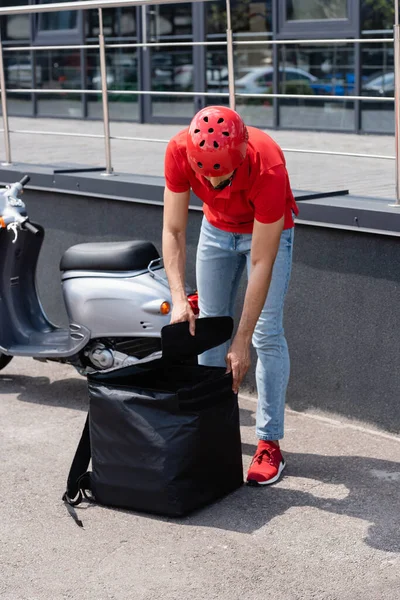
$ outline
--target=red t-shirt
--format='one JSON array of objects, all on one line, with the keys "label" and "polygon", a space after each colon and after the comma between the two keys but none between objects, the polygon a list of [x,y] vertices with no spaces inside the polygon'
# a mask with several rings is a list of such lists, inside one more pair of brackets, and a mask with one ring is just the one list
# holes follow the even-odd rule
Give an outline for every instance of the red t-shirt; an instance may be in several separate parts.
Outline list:
[{"label": "red t-shirt", "polygon": [[217,228],[234,233],[251,233],[253,229],[254,219],[262,223],[274,223],[284,216],[284,229],[293,228],[293,212],[298,215],[298,209],[292,193],[283,152],[275,141],[265,133],[254,127],[248,127],[249,140],[246,158],[236,171],[231,184],[222,190],[214,190],[209,181],[192,169],[187,159],[186,148],[187,129],[180,132],[169,141],[165,157],[165,178],[167,187],[170,191],[178,193],[184,192],[191,188],[203,203],[204,214],[209,222]]}]

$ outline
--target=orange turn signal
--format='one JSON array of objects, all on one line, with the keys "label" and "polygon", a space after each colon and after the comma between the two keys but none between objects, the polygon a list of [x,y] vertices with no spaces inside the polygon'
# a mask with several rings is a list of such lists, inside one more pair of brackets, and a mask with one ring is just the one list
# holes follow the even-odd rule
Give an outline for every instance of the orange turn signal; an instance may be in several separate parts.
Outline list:
[{"label": "orange turn signal", "polygon": [[171,307],[169,302],[168,301],[164,301],[161,305],[160,308],[160,312],[162,315],[166,315],[170,313]]},{"label": "orange turn signal", "polygon": [[1,216],[0,218],[0,228],[6,228],[6,224],[3,218]]}]

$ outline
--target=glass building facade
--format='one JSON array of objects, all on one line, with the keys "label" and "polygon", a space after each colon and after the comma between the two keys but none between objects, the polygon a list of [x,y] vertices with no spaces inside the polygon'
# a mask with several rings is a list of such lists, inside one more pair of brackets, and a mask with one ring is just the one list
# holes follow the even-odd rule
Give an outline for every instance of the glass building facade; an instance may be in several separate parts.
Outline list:
[{"label": "glass building facade", "polygon": [[[248,124],[263,127],[390,133],[394,133],[394,61],[393,40],[394,2],[389,0],[232,0],[232,27],[234,35],[234,59],[237,108]],[[185,122],[199,109],[208,104],[228,104],[228,98],[216,95],[228,92],[225,0],[201,3],[170,4],[133,8],[108,9],[103,11],[104,29],[107,44],[121,46],[107,49],[107,78],[111,119],[145,122],[176,123]],[[99,27],[97,10],[6,17],[1,20],[6,82],[8,93],[9,115],[99,119],[102,115],[98,39]],[[8,5],[24,5],[29,0],[5,0]],[[176,45],[177,42],[207,42],[203,45]],[[56,49],[66,45],[84,45],[86,48]],[[152,91],[152,94],[124,94],[119,92]],[[196,96],[179,96],[176,92],[196,92]],[[143,44],[136,47],[120,47],[124,44]],[[284,94],[277,99],[269,94]],[[34,49],[49,45],[52,49]],[[366,39],[362,44],[353,39]],[[353,96],[367,98],[354,100]]]}]

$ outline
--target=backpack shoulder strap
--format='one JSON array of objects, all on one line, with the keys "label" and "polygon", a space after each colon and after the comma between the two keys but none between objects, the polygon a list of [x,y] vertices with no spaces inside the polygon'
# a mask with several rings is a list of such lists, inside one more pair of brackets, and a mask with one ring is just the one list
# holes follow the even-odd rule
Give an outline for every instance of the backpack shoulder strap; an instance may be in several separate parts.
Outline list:
[{"label": "backpack shoulder strap", "polygon": [[[82,490],[83,479],[87,472],[91,457],[91,450],[89,424],[89,413],[88,413],[80,440],[73,460],[70,469],[67,481],[67,488],[62,498],[68,507],[74,507],[81,503],[83,498],[81,488]],[[84,488],[87,489],[90,482],[86,476]],[[83,526],[81,521],[78,520],[76,516],[72,515],[78,524],[78,525]]]}]

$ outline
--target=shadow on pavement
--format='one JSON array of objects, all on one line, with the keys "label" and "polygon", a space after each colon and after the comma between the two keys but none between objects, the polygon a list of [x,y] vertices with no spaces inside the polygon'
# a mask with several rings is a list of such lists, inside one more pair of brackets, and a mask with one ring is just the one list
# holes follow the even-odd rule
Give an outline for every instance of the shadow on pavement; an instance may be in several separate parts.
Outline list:
[{"label": "shadow on pavement", "polygon": [[82,377],[82,379],[74,378],[59,380],[53,382],[47,377],[34,377],[4,373],[0,377],[0,394],[14,394],[18,395],[18,400],[25,402],[64,407],[79,410],[87,410],[88,406],[88,396],[86,383],[86,379]]},{"label": "shadow on pavement", "polygon": [[[398,501],[400,494],[400,465],[396,462],[354,456],[348,457],[290,453],[285,453],[288,464],[285,475],[279,483],[272,486],[256,488],[245,486],[218,502],[181,519],[175,519],[107,507],[107,510],[116,510],[125,514],[159,521],[172,522],[177,525],[215,528],[245,534],[253,534],[270,523],[274,519],[294,508],[313,508],[335,514],[360,519],[370,524],[364,542],[373,549],[400,554],[400,517],[398,509]],[[78,518],[85,519],[85,510],[96,510],[96,504],[83,504],[76,509]],[[315,525],[321,536],[331,535],[330,526],[328,532],[319,516]],[[354,543],[358,542],[358,530],[349,523],[346,538],[354,537]],[[244,444],[243,449],[245,454],[253,454],[254,447]],[[299,521],[299,531],[305,530]],[[337,544],[337,535],[333,541]]]},{"label": "shadow on pavement", "polygon": [[[293,507],[310,507],[336,514],[361,519],[370,524],[365,542],[373,548],[390,552],[400,553],[400,513],[399,509],[400,487],[400,463],[371,457],[351,456],[327,456],[316,454],[284,452],[288,466],[281,481],[273,486],[254,488],[245,486],[221,501],[183,519],[173,520],[182,525],[212,527],[248,534],[252,534]],[[73,378],[52,382],[46,377],[34,377],[2,374],[0,378],[0,390],[2,394],[17,394],[20,401],[72,408],[76,410],[88,410],[88,400],[85,379]],[[254,426],[253,411],[241,408],[241,426]],[[242,443],[246,467],[255,450],[255,445]],[[371,445],[371,456],[375,452]]]},{"label": "shadow on pavement", "polygon": [[[325,456],[317,454],[293,453],[284,452],[287,466],[282,479],[279,483],[271,486],[254,488],[245,486],[215,505],[207,508],[193,516],[181,521],[186,524],[220,528],[250,534],[265,526],[271,521],[293,507],[310,507],[336,514],[361,519],[370,523],[365,543],[373,548],[384,551],[400,553],[400,513],[398,509],[400,494],[400,463],[360,456]],[[243,444],[243,455],[252,456],[255,450],[255,445]]]}]

